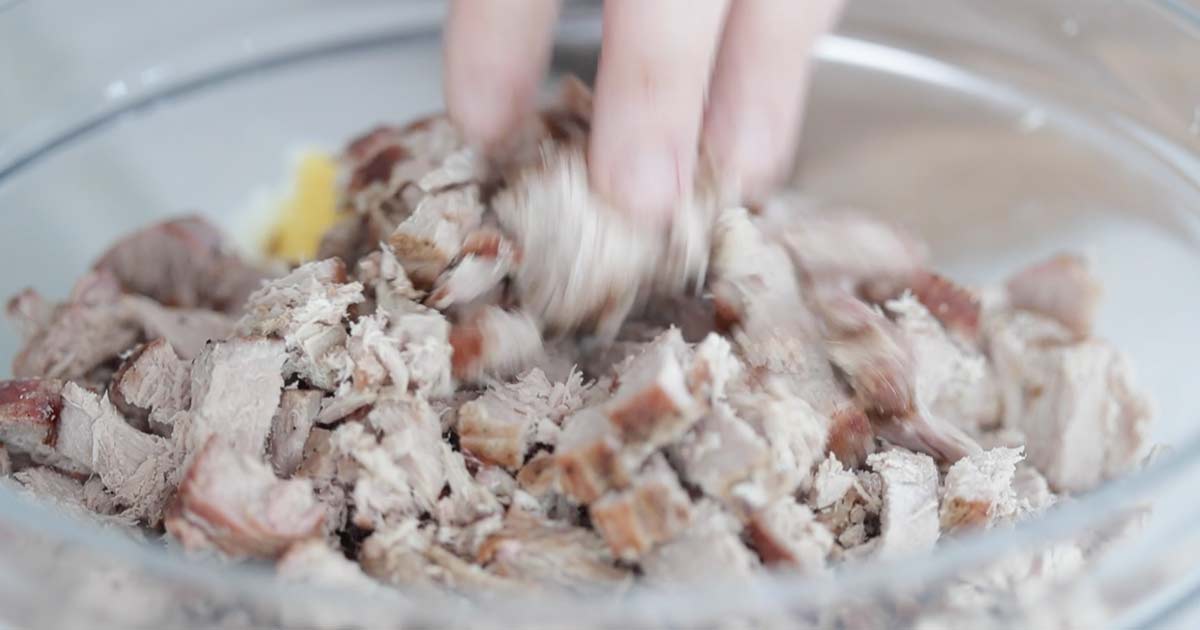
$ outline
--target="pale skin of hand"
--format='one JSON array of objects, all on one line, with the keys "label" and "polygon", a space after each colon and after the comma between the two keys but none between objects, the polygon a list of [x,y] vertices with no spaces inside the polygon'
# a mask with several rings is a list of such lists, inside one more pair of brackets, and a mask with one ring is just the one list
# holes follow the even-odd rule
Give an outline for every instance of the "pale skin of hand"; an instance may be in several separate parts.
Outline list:
[{"label": "pale skin of hand", "polygon": [[[844,0],[605,0],[603,14],[603,38],[595,89],[593,123],[588,158],[592,188],[638,219],[661,221],[692,187],[701,151],[711,160],[723,189],[751,199],[764,194],[787,173],[798,136],[814,41],[833,26]],[[445,33],[446,97],[449,114],[474,145],[497,147],[536,106],[537,91],[547,67],[559,0],[453,0]]]}]

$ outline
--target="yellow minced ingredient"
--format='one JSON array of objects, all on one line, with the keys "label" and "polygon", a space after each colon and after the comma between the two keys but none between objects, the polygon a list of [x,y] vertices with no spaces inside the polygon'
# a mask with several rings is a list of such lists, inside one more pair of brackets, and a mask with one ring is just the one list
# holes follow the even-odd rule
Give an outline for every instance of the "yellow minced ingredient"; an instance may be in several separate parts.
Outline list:
[{"label": "yellow minced ingredient", "polygon": [[289,197],[280,204],[275,223],[268,232],[264,247],[267,256],[294,262],[309,260],[315,256],[322,236],[337,220],[337,165],[334,159],[328,155],[317,152],[307,152],[300,157],[295,173],[294,183]]}]

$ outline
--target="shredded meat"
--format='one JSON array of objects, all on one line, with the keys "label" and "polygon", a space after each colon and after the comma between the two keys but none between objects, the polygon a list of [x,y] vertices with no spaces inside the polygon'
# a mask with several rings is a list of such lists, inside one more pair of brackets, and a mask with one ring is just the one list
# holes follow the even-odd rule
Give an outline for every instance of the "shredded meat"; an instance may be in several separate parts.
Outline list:
[{"label": "shredded meat", "polygon": [[[924,245],[903,230],[861,212],[827,209],[785,194],[751,210],[723,205],[706,171],[662,226],[640,226],[590,190],[585,159],[591,112],[590,93],[569,81],[557,104],[528,119],[496,158],[469,147],[444,114],[372,130],[345,148],[342,217],[321,243],[322,257],[271,279],[227,251],[213,226],[193,216],[154,225],[118,241],[57,304],[28,289],[11,298],[6,309],[25,342],[12,364],[16,380],[0,382],[0,474],[2,483],[137,535],[167,533],[187,550],[272,561],[284,578],[387,595],[387,586],[444,590],[469,598],[526,591],[617,596],[638,580],[659,585],[776,571],[823,572],[840,563],[927,553],[942,538],[1033,519],[1069,493],[1086,491],[1139,466],[1148,446],[1150,407],[1122,353],[1094,334],[1100,287],[1080,257],[1064,253],[990,287],[968,287],[931,269]],[[1111,536],[1018,555],[988,576],[947,587],[963,600],[1079,572]],[[296,608],[299,624],[326,625],[326,612]]]},{"label": "shredded meat", "polygon": [[165,523],[167,530],[191,550],[214,546],[231,556],[277,557],[293,543],[321,535],[325,513],[313,497],[311,484],[303,480],[280,481],[259,458],[236,451],[214,434],[194,458],[180,485],[177,501]]}]

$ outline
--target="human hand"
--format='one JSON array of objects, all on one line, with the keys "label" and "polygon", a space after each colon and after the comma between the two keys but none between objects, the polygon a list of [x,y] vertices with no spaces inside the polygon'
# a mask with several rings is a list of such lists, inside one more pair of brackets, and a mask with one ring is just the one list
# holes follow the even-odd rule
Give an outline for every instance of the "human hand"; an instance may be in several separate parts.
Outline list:
[{"label": "human hand", "polygon": [[[813,44],[834,22],[844,0],[605,0],[603,38],[597,80],[588,160],[593,188],[621,208],[650,219],[662,218],[692,186],[700,146],[711,158],[722,185],[752,197],[761,194],[787,173],[797,139]],[[534,108],[537,90],[549,59],[558,0],[453,0],[446,32],[446,92],[449,114],[472,142],[486,146],[498,144]]]}]

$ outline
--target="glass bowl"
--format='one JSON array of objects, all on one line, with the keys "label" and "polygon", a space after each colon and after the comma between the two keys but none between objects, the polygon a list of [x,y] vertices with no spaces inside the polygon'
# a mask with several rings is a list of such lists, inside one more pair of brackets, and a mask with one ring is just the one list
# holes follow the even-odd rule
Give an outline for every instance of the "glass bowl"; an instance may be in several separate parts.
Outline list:
[{"label": "glass bowl", "polygon": [[[1200,12],[1185,0],[1098,2],[1090,0],[866,0],[851,3],[840,29],[822,42],[796,180],[807,193],[829,202],[860,206],[896,217],[929,239],[939,266],[967,281],[995,281],[1029,258],[1067,247],[1091,253],[1107,289],[1099,330],[1132,357],[1142,382],[1157,401],[1156,441],[1170,447],[1141,470],[1014,528],[949,541],[931,555],[843,568],[822,576],[779,575],[729,582],[716,575],[672,589],[636,589],[620,600],[537,596],[469,601],[424,593],[362,592],[279,583],[266,568],[193,560],[68,518],[0,489],[0,625],[19,627],[430,627],[714,627],[741,623],[754,627],[1006,626],[1021,622],[1064,627],[1190,625],[1200,580],[1200,505],[1193,498],[1200,462],[1200,376],[1193,363],[1200,346],[1200,137]],[[285,178],[288,154],[303,145],[334,149],[363,128],[440,109],[439,3],[386,0],[165,3],[137,0],[118,4],[0,0],[0,257],[0,294],[31,285],[58,296],[116,236],[162,216],[198,210],[232,232],[246,232],[258,191]],[[949,606],[956,596],[1008,560],[1033,554],[1050,563],[1058,542],[1084,539],[1102,551],[1074,580],[1025,588],[977,605]],[[556,51],[555,70],[589,74],[600,32],[596,5],[567,4]],[[18,338],[7,330],[0,338],[0,356],[12,357]]]}]

